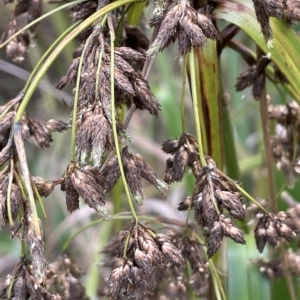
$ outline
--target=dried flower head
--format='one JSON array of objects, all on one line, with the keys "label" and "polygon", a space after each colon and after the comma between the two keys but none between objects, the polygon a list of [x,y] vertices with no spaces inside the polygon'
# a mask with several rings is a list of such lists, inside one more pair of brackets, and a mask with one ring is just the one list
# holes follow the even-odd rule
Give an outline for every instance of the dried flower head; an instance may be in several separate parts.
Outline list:
[{"label": "dried flower head", "polygon": [[109,218],[109,214],[104,206],[105,204],[105,196],[104,192],[106,187],[106,182],[99,168],[90,166],[89,165],[85,166],[75,165],[74,163],[70,163],[64,175],[64,180],[61,184],[61,189],[66,192],[66,200],[67,208],[69,212],[73,212],[74,210],[79,208],[79,196],[83,198],[84,202],[92,208],[97,212],[104,218]]},{"label": "dried flower head", "polygon": [[276,130],[276,135],[271,137],[271,143],[273,155],[277,164],[277,168],[283,171],[287,179],[289,186],[293,186],[295,182],[296,178],[296,173],[298,173],[299,167],[299,156],[300,154],[299,149],[300,141],[300,137],[297,133],[300,128],[300,124],[299,120],[300,114],[300,108],[298,104],[293,100],[292,102],[286,105],[272,105],[270,102],[268,105],[268,115],[269,119],[276,121],[278,130]]},{"label": "dried flower head", "polygon": [[[26,241],[29,247],[31,259],[32,259],[33,274],[38,284],[41,284],[45,282],[46,276],[47,266],[48,264],[44,256],[43,237],[42,235],[37,236],[36,234],[35,227],[33,221],[32,215],[30,214],[31,215],[26,215],[26,221],[28,228],[26,236]],[[39,219],[40,232],[42,233],[41,223]]]},{"label": "dried flower head", "polygon": [[266,41],[270,40],[272,36],[272,33],[271,28],[269,22],[269,18],[272,17],[281,18],[283,14],[284,2],[286,1],[278,0],[252,0],[254,5],[255,10],[257,19],[261,26],[262,32]]},{"label": "dried flower head", "polygon": [[257,65],[253,66],[252,66],[246,71],[240,74],[238,78],[237,77],[237,82],[235,86],[237,91],[240,91],[250,86],[252,86],[252,92],[253,96],[255,99],[259,99],[262,93],[263,89],[265,85],[265,75],[264,73],[265,69],[270,62],[269,58],[265,56],[262,56]]},{"label": "dried flower head", "polygon": [[0,286],[0,299],[8,299],[6,295],[10,294],[10,299],[39,299],[60,300],[64,299],[58,294],[50,293],[36,278],[33,273],[34,271],[33,266],[28,258],[23,257],[16,264],[12,275],[8,275],[5,282]]},{"label": "dried flower head", "polygon": [[296,235],[290,227],[286,223],[287,219],[291,217],[284,212],[279,212],[277,215],[273,214],[266,215],[265,213],[258,222],[255,229],[255,238],[257,247],[260,252],[262,252],[267,242],[273,247],[277,246],[280,237],[282,237],[289,242],[293,240]]},{"label": "dried flower head", "polygon": [[[9,222],[8,211],[8,206],[7,199],[8,193],[9,175],[7,174],[3,174],[3,175],[0,179],[0,229],[4,224],[8,224]],[[10,207],[12,218],[13,221],[17,218],[19,210],[21,206],[24,201],[20,190],[18,186],[14,183],[13,182],[11,186],[10,197]]]},{"label": "dried flower head", "polygon": [[48,180],[41,177],[37,177],[33,176],[31,178],[40,196],[44,197],[48,197],[52,192],[54,190],[55,186],[61,183],[62,181],[62,179],[56,180]]},{"label": "dried flower head", "polygon": [[184,265],[184,260],[179,250],[174,245],[169,237],[165,235],[156,233],[140,223],[136,224],[134,221],[128,231],[124,231],[120,233],[119,244],[109,244],[104,251],[107,253],[112,253],[112,248],[118,257],[124,257],[121,261],[121,265],[113,270],[108,280],[108,284],[103,293],[108,297],[114,298],[123,290],[128,297],[135,297],[150,294],[155,283],[150,279],[155,270],[164,268],[169,264],[170,264],[180,267]]},{"label": "dried flower head", "polygon": [[63,254],[57,262],[49,264],[47,280],[47,287],[49,291],[54,292],[58,294],[63,296],[63,299],[70,300],[86,300],[89,298],[85,294],[85,290],[80,281],[81,275],[82,277],[82,272],[79,268],[75,261]]},{"label": "dried flower head", "polygon": [[[128,147],[125,147],[122,152],[121,159],[122,157],[122,162],[126,179],[131,192],[134,198],[137,203],[141,204],[143,200],[142,186],[141,182],[142,178],[146,180],[156,187],[161,193],[165,194],[168,189],[168,185],[164,181],[160,180],[158,176],[149,164],[144,161],[143,157],[139,154],[132,154],[128,151]],[[105,191],[110,191],[117,181],[120,176],[120,170],[118,162],[117,157],[113,157],[107,163],[102,170],[103,175],[107,180],[107,190]]]},{"label": "dried flower head", "polygon": [[178,140],[169,140],[164,142],[162,146],[162,150],[166,153],[174,155],[173,157],[167,160],[167,168],[165,172],[165,182],[169,183],[181,180],[187,167],[191,168],[195,177],[197,177],[200,172],[201,166],[198,150],[198,146],[195,138],[191,135],[187,133],[183,133]]},{"label": "dried flower head", "polygon": [[219,215],[217,220],[214,223],[208,230],[207,234],[208,234],[207,254],[209,258],[212,257],[219,248],[221,245],[223,237],[225,236],[230,238],[237,243],[242,244],[246,244],[246,242],[244,238],[243,232],[239,229],[237,227],[231,219],[227,218],[223,215]]},{"label": "dried flower head", "polygon": [[163,10],[160,14],[156,15],[150,23],[152,25],[159,26],[158,34],[148,50],[148,56],[154,56],[161,51],[171,43],[178,39],[179,53],[183,56],[193,47],[202,47],[204,44],[205,38],[218,39],[218,34],[210,18],[197,12],[191,5],[189,1],[180,1],[180,2],[168,10],[167,11]]}]

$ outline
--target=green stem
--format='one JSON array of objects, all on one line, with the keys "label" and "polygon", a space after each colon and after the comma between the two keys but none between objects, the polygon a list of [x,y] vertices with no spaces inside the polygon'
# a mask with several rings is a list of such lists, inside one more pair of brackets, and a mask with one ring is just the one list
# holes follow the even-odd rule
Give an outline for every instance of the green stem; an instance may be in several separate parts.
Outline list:
[{"label": "green stem", "polygon": [[123,182],[125,191],[127,196],[128,204],[129,202],[130,209],[135,220],[138,222],[138,218],[133,204],[129,190],[124,171],[121,156],[119,144],[118,139],[115,116],[116,116],[115,103],[115,89],[114,76],[115,72],[114,67],[115,62],[114,61],[114,34],[111,29],[110,31],[111,37],[111,103],[112,123],[114,140],[116,149],[116,153]]},{"label": "green stem", "polygon": [[127,252],[129,241],[130,241],[131,231],[130,231],[127,236],[124,247],[123,256],[123,258],[126,258],[127,256]]},{"label": "green stem", "polygon": [[7,204],[8,216],[9,222],[11,227],[13,227],[14,223],[12,216],[11,205],[11,198],[12,186],[14,170],[14,165],[13,154],[11,150],[10,168],[11,168],[10,170],[8,186],[7,191]]},{"label": "green stem", "polygon": [[182,131],[183,133],[186,132],[185,115],[185,99],[186,85],[187,67],[187,57],[185,54],[183,64],[183,73],[182,77],[183,77],[182,81],[182,85],[181,102],[181,115]]},{"label": "green stem", "polygon": [[246,191],[233,181],[231,180],[235,185],[238,190],[246,197],[258,207],[267,215],[269,216],[269,212],[261,205],[249,194]]},{"label": "green stem", "polygon": [[195,54],[194,49],[193,47],[189,56],[190,62],[191,83],[191,88],[193,101],[194,117],[196,125],[196,129],[197,135],[198,144],[200,160],[202,167],[206,167],[207,165],[205,158],[202,139],[201,126],[199,118],[199,114],[198,105],[200,103],[200,99],[198,99],[202,96],[197,94],[196,80],[195,63],[196,63],[195,58]]},{"label": "green stem", "polygon": [[[210,259],[209,262],[209,267],[211,272],[214,288],[216,296],[218,300],[225,300],[227,299],[226,294],[223,288],[222,283],[219,277],[219,275],[212,259]],[[204,242],[198,234],[194,231],[193,230],[193,234],[200,244],[204,244]],[[205,246],[204,248],[206,248]]]},{"label": "green stem", "polygon": [[136,2],[139,0],[119,0],[109,4],[101,9],[97,11],[73,29],[60,43],[52,52],[44,63],[39,70],[37,74],[31,83],[27,90],[23,100],[20,105],[15,118],[15,122],[20,120],[29,102],[31,97],[37,86],[39,82],[50,67],[53,63],[53,62],[69,42],[71,42],[78,35],[89,26],[109,12],[117,8],[127,4]]},{"label": "green stem", "polygon": [[76,123],[78,106],[79,90],[81,75],[82,67],[85,55],[87,48],[90,43],[91,39],[94,37],[92,33],[88,39],[87,39],[82,52],[77,72],[76,86],[75,91],[73,107],[72,120],[71,142],[71,161],[75,162],[76,158],[76,144],[75,146],[76,140]]},{"label": "green stem", "polygon": [[[103,222],[104,219],[98,219],[82,227],[70,236],[64,243],[61,250],[66,251],[73,239],[82,232],[91,227]],[[131,214],[130,216],[118,215],[120,216],[113,216],[111,217],[111,221],[122,220],[128,220],[132,219],[132,218]],[[151,221],[157,220],[156,218],[147,216],[140,216],[140,219],[143,219]]]},{"label": "green stem", "polygon": [[[26,251],[25,242],[23,238],[20,239],[21,245],[21,257],[25,257],[26,253]],[[22,213],[23,212],[19,211],[18,216],[19,223],[21,224],[22,220]],[[24,231],[24,224],[23,223],[20,230],[20,234],[22,238],[23,237]]]},{"label": "green stem", "polygon": [[37,199],[39,204],[40,204],[43,215],[45,220],[47,220],[47,217],[45,207],[44,208],[43,202],[39,193],[36,186],[32,180],[31,183],[34,191],[34,193]]}]

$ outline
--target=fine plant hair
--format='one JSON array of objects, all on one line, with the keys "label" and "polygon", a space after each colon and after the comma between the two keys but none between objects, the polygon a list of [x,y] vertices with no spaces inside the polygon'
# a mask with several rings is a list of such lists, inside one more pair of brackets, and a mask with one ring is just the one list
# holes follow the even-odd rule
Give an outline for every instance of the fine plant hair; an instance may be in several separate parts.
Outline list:
[{"label": "fine plant hair", "polygon": [[[292,300],[299,299],[300,295],[294,286],[300,275],[299,253],[300,205],[297,196],[300,168],[300,39],[296,31],[300,16],[300,0],[214,0],[201,1],[179,0],[160,0],[141,2],[134,0],[50,0],[47,4],[40,0],[0,0],[1,10],[5,6],[12,12],[0,39],[0,47],[10,64],[24,64],[36,50],[34,46],[45,33],[40,27],[45,18],[59,12],[73,22],[44,52],[22,89],[0,106],[0,229],[20,244],[20,254],[7,274],[1,274],[0,299],[24,300],[29,299],[69,300],[94,299],[230,299],[240,293],[230,283],[237,274],[230,274],[233,254],[238,258],[256,246],[254,259],[245,256],[241,264],[256,272],[256,278],[266,277],[268,281],[281,276]],[[167,129],[154,133],[164,140],[159,146],[156,140],[147,142],[155,148],[152,156],[136,146],[135,130],[150,119],[157,129],[166,124],[164,103],[150,79],[156,71],[157,80],[166,80],[154,67],[161,52],[173,57],[173,66],[163,65],[176,86],[180,83],[182,92],[171,104],[180,117],[171,119],[171,125],[180,124],[182,129],[177,136],[167,135]],[[55,120],[55,111],[46,112],[52,116],[49,120],[42,119],[45,114],[30,109],[29,103],[34,101],[33,93],[44,76],[53,76],[49,69],[71,41],[76,45],[71,58],[63,65],[64,73],[53,85],[53,89],[72,93],[72,102],[64,105],[68,115],[64,120]],[[234,141],[239,129],[235,128],[230,95],[226,93],[226,83],[240,92],[250,87],[250,98],[259,120],[257,131],[259,163],[251,163],[247,176],[243,176],[245,152],[253,156],[249,144],[241,145]],[[93,214],[78,231],[65,237],[64,245],[55,245],[56,252],[49,260],[47,253],[48,241],[44,221],[54,205],[51,201],[56,189],[60,189],[66,213],[66,221],[84,207],[92,208]],[[53,179],[47,179],[33,172],[35,162],[29,162],[28,155],[33,144],[50,154],[59,134],[71,137],[63,172]],[[95,272],[79,267],[88,247],[100,242],[89,237],[89,245],[80,244],[79,249],[69,247],[77,235],[91,227],[101,231],[99,257],[96,263],[89,258]],[[221,58],[229,48],[232,52],[232,69],[237,55],[245,62],[235,82],[227,82]],[[164,159],[163,175],[156,155]],[[176,214],[172,202],[171,197],[176,199]],[[60,162],[58,154],[50,158]],[[267,175],[255,175],[258,171]],[[243,37],[239,42],[238,33]]]}]

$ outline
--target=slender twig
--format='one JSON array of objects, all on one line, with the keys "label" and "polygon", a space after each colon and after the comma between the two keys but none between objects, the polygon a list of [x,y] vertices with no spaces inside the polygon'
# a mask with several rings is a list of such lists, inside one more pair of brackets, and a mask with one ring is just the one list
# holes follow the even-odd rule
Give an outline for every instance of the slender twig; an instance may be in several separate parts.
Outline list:
[{"label": "slender twig", "polygon": [[196,63],[195,58],[195,53],[193,48],[189,56],[190,63],[191,89],[193,102],[194,114],[194,120],[195,118],[197,136],[199,153],[200,161],[202,165],[202,167],[206,167],[207,166],[207,162],[206,162],[204,153],[202,137],[200,120],[199,119],[199,114],[198,105],[200,102],[200,97],[202,96],[197,93],[196,83],[196,79],[195,64]]},{"label": "slender twig", "polygon": [[94,37],[94,34],[91,34],[88,39],[87,39],[85,44],[81,55],[77,73],[77,77],[75,91],[74,101],[73,106],[72,121],[71,142],[71,161],[75,161],[76,157],[76,144],[75,146],[76,138],[76,126],[77,114],[78,106],[79,92],[80,84],[82,69],[83,64],[86,51],[91,41]]},{"label": "slender twig", "polygon": [[41,236],[41,233],[39,221],[36,207],[32,188],[31,184],[30,175],[27,163],[26,153],[25,151],[23,139],[22,140],[21,126],[19,122],[15,122],[13,127],[14,139],[15,145],[21,168],[24,182],[27,192],[30,204],[31,212],[33,216],[33,220],[34,228],[37,237]]},{"label": "slender twig", "polygon": [[[276,214],[278,210],[276,198],[276,194],[274,178],[273,171],[272,152],[268,127],[268,108],[266,90],[266,85],[264,84],[263,90],[259,100],[260,113],[263,136],[263,139],[268,176],[269,200],[271,204],[271,208],[274,214]],[[292,281],[291,275],[288,269],[287,262],[285,258],[285,252],[284,248],[282,244],[280,244],[280,254],[283,264],[283,268],[284,274],[286,278],[288,289],[292,300],[296,300],[296,293],[295,295],[294,285]],[[257,59],[259,60],[263,53],[261,49],[257,46]],[[265,76],[265,70],[264,72],[263,76]]]},{"label": "slender twig", "polygon": [[114,55],[114,38],[115,38],[113,30],[112,25],[108,27],[110,27],[111,47],[111,106],[112,122],[114,141],[115,143],[116,153],[119,165],[121,176],[123,181],[124,187],[129,205],[133,216],[137,223],[138,221],[138,217],[136,213],[128,186],[124,171],[119,144],[118,139],[115,116],[116,115],[115,104],[115,87],[114,76],[115,72],[114,67],[115,62]]},{"label": "slender twig", "polygon": [[[221,300],[221,299],[225,300],[227,299],[226,294],[223,287],[222,283],[219,277],[219,274],[216,268],[212,259],[210,259],[209,262],[209,266],[212,276],[213,284],[217,300]],[[204,245],[204,243],[200,236],[194,231],[192,233],[198,241],[200,244]],[[205,245],[204,247],[203,245],[204,249],[206,249]]]},{"label": "slender twig", "polygon": [[12,186],[14,170],[14,163],[13,154],[11,150],[10,168],[9,180],[8,184],[7,193],[7,204],[8,216],[9,222],[11,227],[13,227],[14,223],[12,216],[11,203],[11,198]]},{"label": "slender twig", "polygon": [[181,102],[181,116],[182,130],[183,134],[186,130],[185,117],[185,99],[186,85],[187,67],[187,56],[185,55],[183,59],[183,68],[182,81],[182,85]]}]

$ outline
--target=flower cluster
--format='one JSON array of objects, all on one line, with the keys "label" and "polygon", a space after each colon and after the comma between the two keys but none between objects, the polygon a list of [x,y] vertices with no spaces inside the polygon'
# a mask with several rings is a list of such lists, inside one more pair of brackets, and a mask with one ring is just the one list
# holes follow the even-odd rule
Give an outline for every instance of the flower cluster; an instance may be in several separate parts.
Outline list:
[{"label": "flower cluster", "polygon": [[255,10],[257,19],[261,26],[262,32],[264,36],[267,41],[272,38],[272,31],[270,26],[269,19],[271,17],[281,18],[285,18],[288,23],[300,19],[300,1],[298,0],[252,0],[254,5]]},{"label": "flower cluster", "polygon": [[150,47],[148,51],[148,56],[154,56],[161,51],[171,43],[176,41],[178,38],[179,53],[183,56],[190,51],[192,47],[202,47],[205,42],[205,38],[218,39],[218,34],[210,18],[203,14],[197,12],[191,5],[189,1],[179,1],[179,3],[172,7],[172,8],[160,11],[150,22],[151,26],[159,27],[157,35]]},{"label": "flower cluster", "polygon": [[289,185],[293,187],[296,177],[295,171],[299,174],[299,157],[300,153],[299,149],[300,141],[300,137],[298,133],[300,126],[299,118],[300,114],[300,108],[298,104],[294,101],[290,103],[285,105],[276,105],[268,104],[268,119],[276,121],[277,125],[276,135],[271,137],[271,143],[272,147],[273,155],[277,164],[277,168],[283,171],[286,176]]},{"label": "flower cluster", "polygon": [[286,223],[287,219],[291,217],[284,212],[280,212],[277,214],[270,214],[266,215],[266,214],[262,215],[259,221],[256,226],[255,231],[255,238],[257,247],[260,252],[262,252],[267,242],[273,247],[277,246],[280,236],[290,242],[294,239],[296,235],[290,227]]},{"label": "flower cluster", "polygon": [[[129,139],[124,127],[117,117],[111,115],[110,74],[111,67],[110,62],[111,57],[110,52],[110,48],[104,40],[101,30],[97,27],[89,38],[89,46],[84,55],[84,63],[81,74],[81,81],[79,92],[78,111],[76,125],[76,146],[79,160],[83,160],[89,154],[95,165],[100,165],[102,156],[105,151],[112,151],[114,147],[112,127],[112,119],[116,120],[118,134],[122,136],[124,143]],[[151,91],[147,82],[135,68],[135,63],[143,62],[145,58],[143,54],[127,47],[119,47],[115,49],[115,61],[114,72],[115,88],[115,102],[117,106],[123,105],[130,106],[134,104],[137,109],[148,110],[150,114],[158,116],[159,110],[159,106],[158,102]],[[72,62],[66,75],[62,77],[56,85],[59,90],[70,84],[74,84],[77,77],[80,57],[75,57]]]},{"label": "flower cluster", "polygon": [[[139,154],[133,154],[128,151],[128,147],[124,147],[121,157],[125,175],[130,191],[134,199],[137,203],[142,204],[143,199],[142,186],[142,178],[146,180],[156,187],[162,194],[166,193],[168,189],[168,185],[164,182],[160,180],[158,176],[149,164],[144,161],[143,157]],[[117,158],[118,157],[114,156],[103,166],[102,171],[103,176],[106,178],[107,184],[106,192],[110,191],[116,183],[120,176],[120,169]]]},{"label": "flower cluster", "polygon": [[[129,229],[120,233],[120,236],[107,246],[104,253],[114,253],[118,257],[123,257],[119,261],[120,265],[113,270],[108,280],[108,284],[103,293],[109,297],[116,297],[122,290],[129,297],[135,297],[150,294],[153,288],[151,277],[155,269],[163,270],[167,265],[171,264],[175,266],[180,267],[184,265],[184,260],[179,250],[174,245],[169,237],[163,234],[157,234],[142,224],[133,222]],[[119,239],[119,243],[115,242]]]},{"label": "flower cluster", "polygon": [[222,214],[225,208],[231,216],[242,221],[245,216],[245,210],[243,202],[243,197],[237,188],[237,184],[231,180],[218,169],[214,161],[210,158],[206,157],[207,166],[201,166],[197,143],[194,137],[189,134],[183,134],[179,140],[170,140],[165,142],[162,148],[165,152],[173,155],[173,157],[167,160],[167,168],[165,174],[165,180],[168,182],[181,180],[186,168],[190,167],[196,180],[192,197],[179,204],[179,210],[186,210],[192,207],[195,211],[195,218],[198,223],[205,228],[208,236],[208,247],[207,251],[209,258],[217,251],[221,244],[223,236],[229,237],[238,243],[245,244],[245,242],[242,231],[237,228],[233,221]]},{"label": "flower cluster", "polygon": [[[13,19],[8,25],[0,41],[3,42],[9,38],[14,34],[20,29],[18,24],[17,17],[27,13],[27,24],[37,19],[42,15],[43,7],[42,8],[43,0],[24,0],[22,1],[18,1],[16,4],[13,15]],[[28,47],[31,39],[32,39],[36,32],[38,26],[39,25],[35,24],[30,27],[28,31],[23,32],[9,42],[6,47],[6,51],[7,57],[15,62],[19,63],[23,61]],[[10,0],[4,0],[4,4],[14,1]]]},{"label": "flower cluster", "polygon": [[106,186],[106,182],[99,168],[90,166],[89,165],[83,166],[72,163],[70,163],[64,175],[64,180],[61,184],[61,189],[66,192],[66,201],[67,209],[70,213],[79,208],[79,196],[81,196],[86,204],[97,211],[101,216],[105,218],[109,218],[108,212],[104,206],[105,204],[105,196],[104,191]]}]

